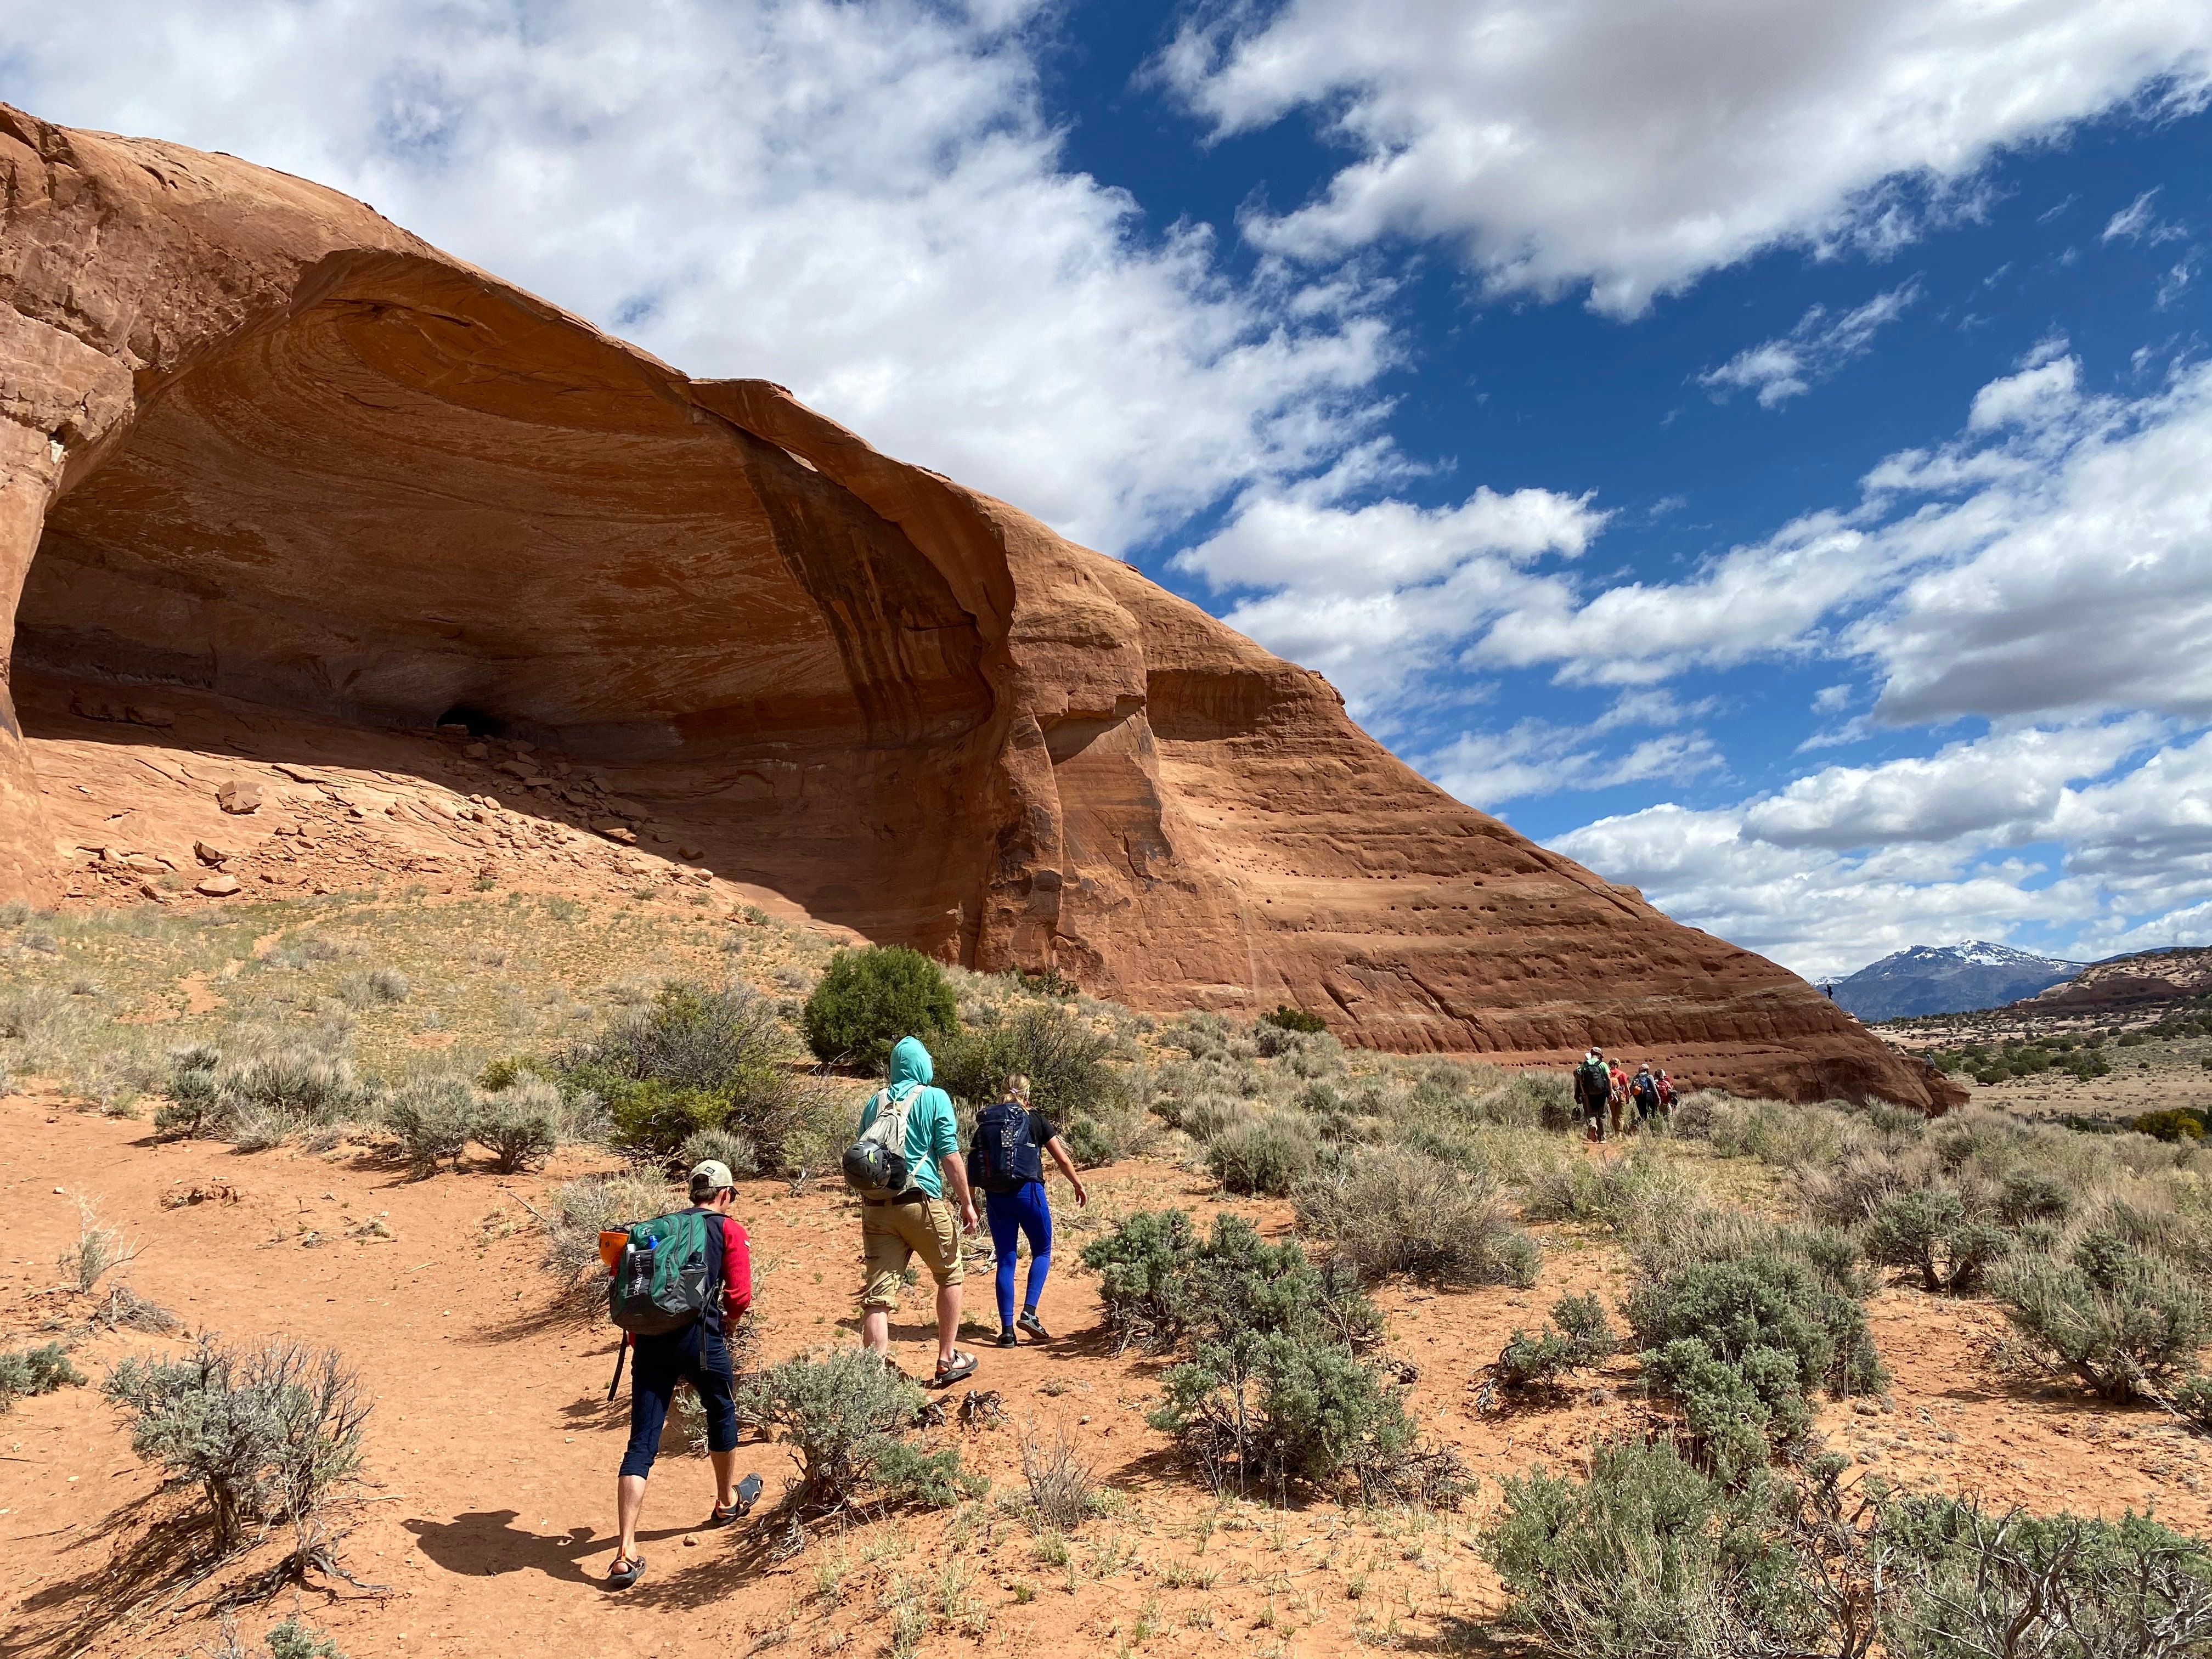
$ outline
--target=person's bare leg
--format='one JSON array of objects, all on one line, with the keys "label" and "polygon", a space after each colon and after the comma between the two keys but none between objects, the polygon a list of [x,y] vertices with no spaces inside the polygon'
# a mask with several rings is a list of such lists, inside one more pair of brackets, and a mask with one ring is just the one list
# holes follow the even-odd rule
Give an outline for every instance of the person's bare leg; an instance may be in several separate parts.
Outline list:
[{"label": "person's bare leg", "polygon": [[864,1310],[861,1331],[863,1345],[887,1360],[890,1356],[890,1340],[888,1332],[889,1310],[871,1306]]},{"label": "person's bare leg", "polygon": [[940,1369],[950,1363],[955,1351],[962,1310],[962,1285],[957,1284],[939,1286],[936,1294],[936,1311],[939,1346],[938,1364]]},{"label": "person's bare leg", "polygon": [[635,1559],[635,1534],[647,1488],[647,1480],[642,1476],[620,1475],[617,1480],[618,1550],[620,1559],[627,1561]]},{"label": "person's bare leg", "polygon": [[734,1449],[727,1452],[710,1451],[709,1455],[716,1485],[716,1508],[727,1510],[736,1503],[736,1486],[735,1474],[738,1454]]}]

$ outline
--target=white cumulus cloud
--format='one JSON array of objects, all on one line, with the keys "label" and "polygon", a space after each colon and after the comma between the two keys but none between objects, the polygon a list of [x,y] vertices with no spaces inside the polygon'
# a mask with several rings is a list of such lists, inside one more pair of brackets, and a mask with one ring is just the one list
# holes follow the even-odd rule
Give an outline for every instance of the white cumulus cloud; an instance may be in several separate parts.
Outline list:
[{"label": "white cumulus cloud", "polygon": [[956,5],[912,0],[661,0],[640,9],[550,0],[82,0],[72,5],[12,9],[0,28],[9,99],[51,119],[225,149],[358,194],[408,228],[625,336],[695,374],[774,378],[884,447],[1018,501],[1081,539],[1112,549],[1159,530],[1250,483],[1328,465],[1380,417],[1370,386],[1391,356],[1388,331],[1355,283],[1229,279],[1203,227],[1149,234],[1133,198],[1067,166],[1020,27],[1042,9],[1037,0]]},{"label": "white cumulus cloud", "polygon": [[1765,0],[1291,0],[1212,9],[1183,28],[1161,60],[1162,73],[1220,133],[1248,132],[1304,110],[1353,155],[1315,199],[1276,215],[1255,214],[1248,230],[1263,246],[1318,256],[1397,234],[1455,240],[1492,288],[1554,294],[1585,284],[1598,308],[1626,317],[1707,272],[1781,243],[1893,245],[1915,232],[1914,200],[1966,188],[1992,155],[2131,101],[2179,107],[2200,101],[2212,76],[2212,11],[2190,0],[1868,0],[1840,7],[1777,3]]},{"label": "white cumulus cloud", "polygon": [[1598,532],[1607,517],[1587,499],[1540,489],[1499,492],[1482,486],[1456,505],[1424,507],[1395,497],[1349,504],[1363,489],[1403,474],[1387,451],[1369,446],[1322,477],[1248,490],[1218,533],[1177,556],[1175,565],[1223,593],[1243,593],[1226,614],[1228,622],[1278,652],[1328,674],[1356,711],[1373,716],[1492,618],[1526,599],[1531,568],[1544,555],[1576,557]]}]

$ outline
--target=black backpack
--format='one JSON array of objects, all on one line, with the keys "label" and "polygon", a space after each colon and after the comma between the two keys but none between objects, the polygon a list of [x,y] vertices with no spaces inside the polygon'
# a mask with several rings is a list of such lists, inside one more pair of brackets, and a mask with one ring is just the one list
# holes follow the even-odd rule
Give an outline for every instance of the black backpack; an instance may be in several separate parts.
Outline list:
[{"label": "black backpack", "polygon": [[1003,1101],[986,1107],[978,1115],[972,1144],[975,1184],[987,1193],[1006,1194],[1018,1191],[1026,1182],[1042,1180],[1042,1149],[1036,1142],[1030,1110],[1018,1104]]},{"label": "black backpack", "polygon": [[1611,1075],[1608,1068],[1601,1061],[1586,1061],[1577,1068],[1583,1085],[1584,1103],[1589,1106],[1602,1106],[1609,1100],[1611,1091]]}]

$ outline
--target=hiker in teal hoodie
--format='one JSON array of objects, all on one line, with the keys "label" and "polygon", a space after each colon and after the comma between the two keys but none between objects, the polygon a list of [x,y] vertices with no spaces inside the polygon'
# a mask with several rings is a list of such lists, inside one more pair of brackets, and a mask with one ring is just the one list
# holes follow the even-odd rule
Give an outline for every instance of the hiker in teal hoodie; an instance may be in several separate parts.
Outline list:
[{"label": "hiker in teal hoodie", "polygon": [[891,1051],[888,1085],[870,1098],[860,1121],[859,1132],[864,1135],[883,1110],[903,1108],[908,1115],[903,1152],[910,1171],[908,1189],[884,1199],[863,1199],[862,1238],[866,1278],[863,1303],[862,1340],[889,1362],[889,1316],[897,1304],[908,1261],[918,1254],[935,1279],[939,1342],[933,1385],[949,1386],[975,1374],[976,1358],[955,1347],[962,1310],[962,1234],[975,1231],[978,1218],[961,1155],[952,1103],[945,1091],[931,1086],[933,1060],[919,1039],[907,1036]]}]

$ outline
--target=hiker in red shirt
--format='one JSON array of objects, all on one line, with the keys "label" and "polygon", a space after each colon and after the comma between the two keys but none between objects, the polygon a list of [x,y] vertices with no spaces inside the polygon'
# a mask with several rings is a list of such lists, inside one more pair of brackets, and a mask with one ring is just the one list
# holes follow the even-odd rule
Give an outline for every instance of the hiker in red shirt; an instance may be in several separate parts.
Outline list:
[{"label": "hiker in red shirt", "polygon": [[732,1172],[720,1160],[707,1160],[690,1172],[691,1206],[708,1213],[706,1304],[701,1316],[678,1330],[635,1337],[630,1436],[617,1479],[618,1551],[606,1579],[611,1588],[625,1589],[635,1583],[646,1565],[635,1544],[649,1474],[677,1383],[690,1381],[706,1416],[709,1455],[716,1486],[716,1501],[705,1526],[724,1528],[744,1514],[760,1489],[757,1478],[749,1478],[744,1492],[734,1483],[738,1427],[733,1400],[734,1367],[726,1338],[726,1323],[744,1315],[752,1297],[748,1235],[731,1214],[735,1195]]},{"label": "hiker in red shirt", "polygon": [[1608,1067],[1611,1088],[1608,1104],[1613,1133],[1617,1139],[1623,1133],[1624,1111],[1628,1100],[1629,1078],[1620,1061],[1617,1059],[1611,1061]]}]

